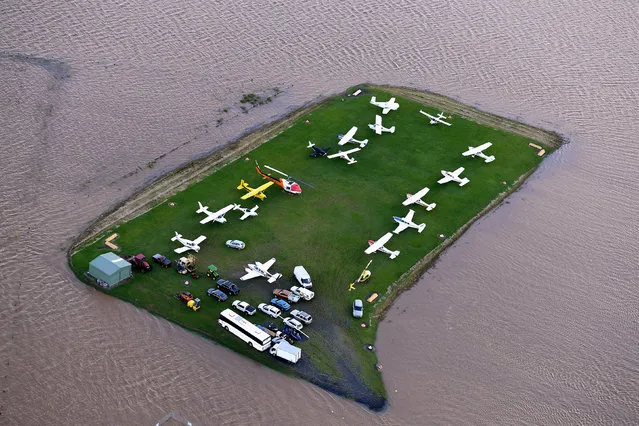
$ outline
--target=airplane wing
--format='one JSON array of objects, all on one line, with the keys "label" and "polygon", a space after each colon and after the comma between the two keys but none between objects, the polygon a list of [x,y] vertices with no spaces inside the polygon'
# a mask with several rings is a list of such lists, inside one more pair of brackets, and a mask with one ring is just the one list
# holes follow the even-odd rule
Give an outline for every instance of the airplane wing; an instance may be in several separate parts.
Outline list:
[{"label": "airplane wing", "polygon": [[340,157],[344,158],[349,154],[360,151],[362,149],[360,148],[353,148],[353,149],[346,151],[341,151],[335,154],[329,155],[326,157],[330,159]]},{"label": "airplane wing", "polygon": [[266,183],[254,189],[253,189],[243,196],[242,195],[241,199],[247,199],[254,196],[274,184],[274,182],[270,181]]},{"label": "airplane wing", "polygon": [[384,108],[382,111],[382,115],[383,113],[384,115],[388,113],[390,110],[391,112],[391,108],[387,107],[388,108]]},{"label": "airplane wing", "polygon": [[235,205],[231,204],[214,213],[208,212],[207,213],[208,217],[200,221],[201,225],[217,219],[224,216],[227,212],[233,209],[234,209]]},{"label": "airplane wing", "polygon": [[244,276],[240,277],[240,280],[243,281],[254,278],[262,276],[263,275],[258,272],[254,271],[248,271]]},{"label": "airplane wing", "polygon": [[437,118],[421,110],[419,112],[424,115],[431,119],[437,120],[435,119]]},{"label": "airplane wing", "polygon": [[445,176],[436,182],[438,182],[440,184],[446,183],[453,180],[450,176]]},{"label": "airplane wing", "polygon": [[410,197],[407,198],[402,204],[406,206],[407,206],[418,201],[429,192],[429,187],[425,187],[419,191],[415,194]]},{"label": "airplane wing", "polygon": [[413,217],[415,212],[413,211],[415,210],[410,209],[409,212],[404,218],[407,222],[412,222]]},{"label": "airplane wing", "polygon": [[373,253],[383,246],[392,238],[393,234],[389,232],[377,240],[376,240],[374,244],[370,245],[365,251],[366,254],[370,254]]},{"label": "airplane wing", "polygon": [[268,261],[261,265],[262,270],[266,272],[275,262],[277,260],[274,258],[272,258],[268,260]]},{"label": "airplane wing", "polygon": [[207,237],[203,235],[201,235],[192,242],[197,245],[198,245],[205,240],[206,240]]},{"label": "airplane wing", "polygon": [[469,147],[469,150],[461,154],[464,156],[474,155],[481,152],[486,149],[493,145],[492,144],[491,142],[488,142],[476,147]]},{"label": "airplane wing", "polygon": [[461,167],[452,172],[452,173],[455,177],[459,178],[459,175],[464,171],[464,167]]},{"label": "airplane wing", "polygon": [[398,224],[397,228],[393,231],[393,233],[398,234],[404,230],[408,228],[408,227],[409,226],[404,223],[398,223]]},{"label": "airplane wing", "polygon": [[378,129],[379,128],[382,126],[382,117],[380,115],[376,115],[376,120],[375,125]]},{"label": "airplane wing", "polygon": [[174,250],[174,252],[180,254],[189,250],[189,248],[185,246],[179,248]]},{"label": "airplane wing", "polygon": [[359,129],[355,126],[353,126],[340,140],[337,144],[341,146],[349,142],[353,137],[357,131]]}]

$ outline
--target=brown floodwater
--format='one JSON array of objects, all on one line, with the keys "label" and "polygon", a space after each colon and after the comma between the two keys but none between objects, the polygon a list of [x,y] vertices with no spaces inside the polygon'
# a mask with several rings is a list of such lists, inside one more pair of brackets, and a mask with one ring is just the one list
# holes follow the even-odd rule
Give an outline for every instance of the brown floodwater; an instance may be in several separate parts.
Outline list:
[{"label": "brown floodwater", "polygon": [[[536,1],[454,0],[443,2],[391,1],[226,2],[197,0],[142,2],[41,2],[9,0],[0,5],[0,265],[0,424],[153,424],[171,411],[198,424],[608,424],[639,423],[639,184],[639,146],[639,5],[633,0]],[[302,381],[283,376],[185,330],[78,282],[66,266],[66,251],[75,236],[101,214],[162,173],[225,144],[247,130],[271,121],[296,107],[364,81],[410,86],[441,93],[482,109],[559,132],[571,141],[548,159],[518,192],[472,227],[413,288],[398,299],[379,328],[377,348],[390,398],[388,410],[378,414]],[[244,92],[264,93],[276,87],[283,91],[273,103],[241,113],[239,100]]]}]

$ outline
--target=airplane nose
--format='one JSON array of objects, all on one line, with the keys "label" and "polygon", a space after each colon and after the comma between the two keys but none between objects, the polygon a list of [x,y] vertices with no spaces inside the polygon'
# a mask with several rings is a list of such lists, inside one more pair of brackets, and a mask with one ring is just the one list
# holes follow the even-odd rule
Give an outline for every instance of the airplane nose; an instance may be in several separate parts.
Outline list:
[{"label": "airplane nose", "polygon": [[299,194],[303,191],[298,183],[293,183],[291,186],[291,191],[294,193]]}]

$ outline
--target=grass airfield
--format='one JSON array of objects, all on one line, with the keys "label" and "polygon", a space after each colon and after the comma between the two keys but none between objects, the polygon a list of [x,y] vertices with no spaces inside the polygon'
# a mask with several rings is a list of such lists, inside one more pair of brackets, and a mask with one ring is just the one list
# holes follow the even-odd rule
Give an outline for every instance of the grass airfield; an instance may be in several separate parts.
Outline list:
[{"label": "grass airfield", "polygon": [[[189,240],[205,234],[207,238],[196,255],[201,278],[196,281],[154,264],[150,274],[135,273],[134,279],[106,292],[206,336],[269,367],[300,376],[334,392],[378,409],[384,406],[386,395],[380,372],[375,369],[376,355],[364,347],[375,342],[378,319],[394,294],[386,291],[399,280],[402,275],[445,241],[439,235],[451,236],[501,195],[515,188],[520,177],[535,169],[543,159],[527,144],[533,140],[452,115],[452,126],[430,125],[419,109],[436,115],[440,110],[396,95],[400,108],[383,116],[384,127],[396,126],[396,133],[377,135],[367,127],[382,110],[368,102],[373,94],[382,102],[395,95],[369,86],[359,97],[339,95],[300,115],[287,130],[248,153],[238,153],[233,161],[183,191],[161,201],[147,213],[103,232],[99,237],[72,254],[70,262],[77,276],[85,281],[83,275],[92,259],[108,250],[102,242],[109,233],[119,232],[120,254],[144,253],[149,258],[159,252],[174,260],[180,257],[172,251],[181,245],[170,240],[176,230]],[[217,325],[218,313],[229,306],[234,297],[221,304],[205,294],[215,283],[204,275],[208,264],[216,264],[222,278],[229,279],[241,287],[239,298],[256,306],[271,299],[273,289],[294,286],[293,266],[304,265],[313,279],[314,300],[292,305],[313,315],[313,323],[303,329],[311,338],[297,345],[303,350],[302,360],[293,366],[253,349]],[[255,161],[278,169],[315,187],[303,186],[301,196],[290,195],[274,184],[266,190],[266,200],[239,200],[245,191],[236,190],[242,178],[255,188],[265,182],[255,171]],[[349,166],[344,159],[309,158],[308,140],[320,147],[331,147],[330,154],[339,151],[337,133],[346,133],[354,124],[359,128],[354,138],[370,140],[367,146],[353,155],[359,162]],[[415,209],[414,223],[427,223],[422,234],[410,228],[393,237],[385,247],[402,253],[393,261],[384,253],[364,254],[369,239],[376,239],[396,228],[393,216],[405,216],[410,208]],[[240,211],[227,212],[227,223],[198,223],[205,215],[196,214],[198,200],[213,212],[233,202],[249,208],[259,204],[258,216],[240,222]],[[270,271],[284,274],[274,285],[261,278],[240,282],[246,263],[264,262],[273,256],[278,260]],[[431,190],[423,199],[438,204],[430,213],[419,205],[401,206],[407,192],[414,193],[427,185]],[[485,164],[481,158],[461,157],[462,151],[489,141],[494,144],[485,153],[496,156],[495,162]],[[462,176],[471,180],[464,188],[454,182],[438,185],[442,169],[452,171],[461,166],[466,167]],[[372,291],[382,296],[372,305],[364,301],[364,319],[354,319],[351,314],[352,301],[357,298],[365,300]],[[195,313],[173,297],[186,289],[202,300],[202,308]],[[354,281],[371,258],[372,279],[349,292],[349,284]],[[246,243],[246,250],[239,251],[224,247],[227,239],[240,239]],[[263,324],[272,319],[258,311],[250,321]],[[182,283],[185,279],[192,281],[188,288]],[[355,144],[347,144],[342,150],[354,148]]]}]

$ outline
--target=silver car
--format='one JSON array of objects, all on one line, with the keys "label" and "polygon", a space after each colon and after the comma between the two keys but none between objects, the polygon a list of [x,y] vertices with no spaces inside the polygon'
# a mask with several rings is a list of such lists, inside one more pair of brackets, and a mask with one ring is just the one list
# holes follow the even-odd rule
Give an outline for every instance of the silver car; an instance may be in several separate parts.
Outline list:
[{"label": "silver car", "polygon": [[241,250],[245,248],[245,244],[243,241],[237,240],[227,240],[225,244],[228,247],[236,249]]},{"label": "silver car", "polygon": [[299,321],[295,319],[290,317],[287,317],[283,319],[284,324],[285,324],[294,329],[299,331],[303,328],[303,324]]},{"label": "silver car", "polygon": [[311,323],[312,321],[312,316],[304,311],[299,310],[295,309],[290,312],[290,315],[294,317],[302,322],[307,325]]},{"label": "silver car", "polygon": [[353,303],[353,317],[358,318],[362,318],[363,316],[363,303],[361,299],[355,299]]}]

